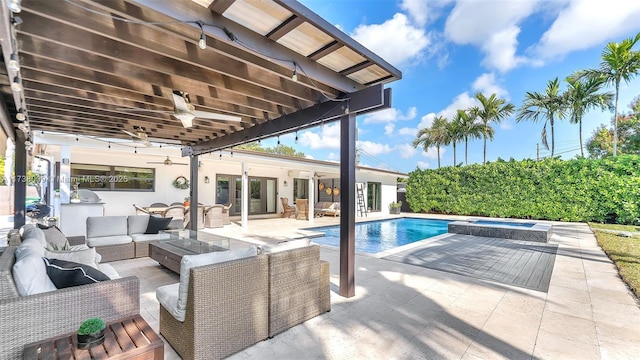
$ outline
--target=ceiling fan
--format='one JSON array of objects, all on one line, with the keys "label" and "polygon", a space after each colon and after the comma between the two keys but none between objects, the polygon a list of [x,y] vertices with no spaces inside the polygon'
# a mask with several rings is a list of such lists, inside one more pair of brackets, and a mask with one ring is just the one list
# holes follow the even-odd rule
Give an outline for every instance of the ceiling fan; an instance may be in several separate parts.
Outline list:
[{"label": "ceiling fan", "polygon": [[133,128],[135,132],[136,133],[123,129],[122,130],[122,131],[130,136],[131,136],[132,141],[136,143],[140,143],[148,147],[152,147],[152,145],[149,141],[146,133],[144,128],[139,126],[134,126]]},{"label": "ceiling fan", "polygon": [[190,103],[189,94],[186,92],[175,90],[172,93],[172,98],[174,105],[174,111],[153,110],[139,109],[133,109],[127,108],[118,110],[141,111],[152,112],[170,114],[175,118],[180,120],[185,128],[191,128],[193,125],[193,119],[196,118],[216,120],[236,122],[240,122],[242,117],[196,110],[194,105]]},{"label": "ceiling fan", "polygon": [[162,164],[170,166],[173,165],[189,165],[186,163],[177,163],[172,161],[168,155],[167,157],[164,161],[158,162],[146,162],[149,164]]}]

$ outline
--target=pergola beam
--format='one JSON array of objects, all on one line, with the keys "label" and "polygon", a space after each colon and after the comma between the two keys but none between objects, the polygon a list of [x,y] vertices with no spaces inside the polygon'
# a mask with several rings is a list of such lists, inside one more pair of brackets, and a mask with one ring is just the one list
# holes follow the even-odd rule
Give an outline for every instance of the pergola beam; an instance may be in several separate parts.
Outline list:
[{"label": "pergola beam", "polygon": [[195,154],[203,154],[230,147],[235,146],[265,138],[300,130],[336,120],[342,116],[349,113],[361,114],[382,109],[389,108],[391,103],[391,89],[385,89],[379,84],[348,95],[341,101],[328,101],[281,117],[246,129],[241,132],[237,132],[202,143],[184,147],[182,152],[183,156],[189,156]]}]

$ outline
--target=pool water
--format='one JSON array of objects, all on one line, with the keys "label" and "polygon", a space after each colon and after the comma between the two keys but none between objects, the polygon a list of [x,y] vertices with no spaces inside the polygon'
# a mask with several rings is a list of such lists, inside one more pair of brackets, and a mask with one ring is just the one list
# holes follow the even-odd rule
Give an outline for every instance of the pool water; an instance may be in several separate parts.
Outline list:
[{"label": "pool water", "polygon": [[[363,222],[355,224],[355,252],[376,253],[421,240],[442,234],[447,233],[448,229],[447,225],[450,221],[442,220],[407,218]],[[309,229],[320,232],[324,232],[326,236],[313,238],[312,242],[336,247],[340,246],[340,226],[329,226]]]},{"label": "pool water", "polygon": [[532,223],[511,222],[503,221],[497,221],[483,220],[479,220],[477,221],[473,221],[474,224],[483,225],[496,225],[514,227],[530,228],[534,226],[536,224]]}]

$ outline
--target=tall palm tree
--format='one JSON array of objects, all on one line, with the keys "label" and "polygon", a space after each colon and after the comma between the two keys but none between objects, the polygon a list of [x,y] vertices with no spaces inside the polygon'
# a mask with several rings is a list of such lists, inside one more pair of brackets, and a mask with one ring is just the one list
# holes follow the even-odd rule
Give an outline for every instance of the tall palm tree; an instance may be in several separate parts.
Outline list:
[{"label": "tall palm tree", "polygon": [[581,156],[584,157],[582,131],[582,118],[585,113],[594,108],[598,108],[605,109],[611,107],[611,103],[613,98],[613,94],[608,92],[602,93],[599,92],[604,84],[604,79],[601,77],[579,77],[577,73],[566,78],[568,86],[566,93],[566,97],[569,114],[569,118],[570,122],[579,124],[579,135]]},{"label": "tall palm tree", "polygon": [[416,148],[421,145],[424,151],[428,151],[428,147],[435,146],[437,150],[438,164],[438,168],[440,168],[440,148],[442,145],[446,145],[450,142],[447,130],[447,119],[442,116],[436,116],[430,128],[423,128],[419,130],[416,137],[413,141],[413,147]]},{"label": "tall palm tree", "polygon": [[548,82],[547,87],[544,93],[534,92],[527,92],[522,105],[518,111],[516,122],[526,120],[530,120],[536,122],[544,118],[545,121],[541,135],[543,145],[548,149],[546,125],[549,123],[551,127],[551,157],[554,157],[555,147],[555,137],[554,126],[555,120],[564,118],[566,114],[566,97],[560,93],[559,86],[559,81],[557,77],[555,79]]},{"label": "tall palm tree", "polygon": [[598,78],[602,76],[607,85],[614,85],[615,89],[614,114],[614,123],[613,156],[616,156],[617,152],[618,133],[617,128],[619,90],[620,84],[623,80],[627,83],[640,72],[640,51],[634,51],[633,48],[640,40],[640,32],[635,37],[626,39],[619,43],[613,42],[608,43],[602,53],[599,68],[595,69],[590,69],[582,71],[580,75]]},{"label": "tall palm tree", "polygon": [[469,139],[480,138],[484,129],[481,123],[476,122],[478,109],[476,108],[472,108],[465,110],[458,110],[454,117],[454,121],[458,122],[460,127],[460,136],[464,139],[465,143],[465,165],[469,164],[468,163],[468,143]]},{"label": "tall palm tree", "polygon": [[482,135],[484,140],[483,157],[483,164],[486,164],[486,150],[487,138],[493,141],[494,131],[490,124],[493,123],[499,123],[513,114],[515,110],[515,106],[511,103],[509,103],[504,99],[498,98],[496,94],[491,94],[489,98],[479,92],[475,94],[475,98],[480,102],[480,106],[478,106],[477,115],[483,126],[483,130]]},{"label": "tall palm tree", "polygon": [[462,130],[459,119],[455,117],[451,121],[446,123],[447,133],[447,145],[452,143],[453,149],[453,165],[455,166],[457,165],[456,154],[456,146],[458,141],[462,140],[462,134],[461,130]]}]

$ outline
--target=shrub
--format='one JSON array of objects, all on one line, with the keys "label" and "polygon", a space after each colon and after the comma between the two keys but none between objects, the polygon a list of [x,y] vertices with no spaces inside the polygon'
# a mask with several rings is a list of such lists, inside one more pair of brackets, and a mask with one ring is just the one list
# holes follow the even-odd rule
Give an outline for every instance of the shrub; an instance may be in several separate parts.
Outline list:
[{"label": "shrub", "polygon": [[629,224],[640,224],[640,156],[629,155],[614,158],[569,160],[549,159],[542,161],[525,160],[521,161],[499,161],[481,165],[477,164],[461,167],[450,167],[437,169],[417,170],[411,173],[408,181],[406,198],[412,210],[418,212],[433,212],[451,214],[570,221],[587,221]]}]

